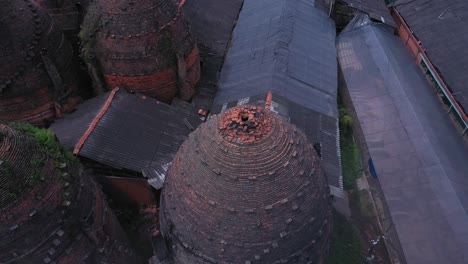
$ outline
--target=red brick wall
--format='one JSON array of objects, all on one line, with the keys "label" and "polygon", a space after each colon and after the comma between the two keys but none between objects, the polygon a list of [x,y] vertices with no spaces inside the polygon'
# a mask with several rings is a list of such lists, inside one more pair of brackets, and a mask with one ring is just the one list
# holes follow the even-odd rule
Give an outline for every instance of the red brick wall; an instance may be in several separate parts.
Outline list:
[{"label": "red brick wall", "polygon": [[[196,46],[185,60],[187,73],[187,81],[190,85],[183,86],[185,90],[181,91],[178,90],[178,81],[177,70],[175,67],[162,71],[140,76],[130,76],[105,74],[104,76],[106,83],[112,88],[119,87],[130,91],[132,90],[146,95],[152,97],[154,97],[161,101],[169,103],[173,100],[178,93],[184,94],[185,100],[187,100],[191,98],[195,92],[195,87],[200,77],[200,71],[199,52]],[[174,62],[176,59],[174,56]]]}]

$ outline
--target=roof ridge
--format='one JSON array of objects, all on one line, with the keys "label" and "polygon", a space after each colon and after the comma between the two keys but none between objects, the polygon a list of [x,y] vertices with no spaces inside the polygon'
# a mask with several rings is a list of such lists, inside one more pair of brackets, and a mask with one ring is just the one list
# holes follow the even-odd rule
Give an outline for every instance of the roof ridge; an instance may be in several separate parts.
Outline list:
[{"label": "roof ridge", "polygon": [[86,131],[80,139],[76,145],[73,151],[73,155],[78,155],[82,147],[98,123],[107,111],[111,104],[113,100],[115,95],[120,89],[116,86],[110,93],[108,98],[99,113],[94,118]]}]

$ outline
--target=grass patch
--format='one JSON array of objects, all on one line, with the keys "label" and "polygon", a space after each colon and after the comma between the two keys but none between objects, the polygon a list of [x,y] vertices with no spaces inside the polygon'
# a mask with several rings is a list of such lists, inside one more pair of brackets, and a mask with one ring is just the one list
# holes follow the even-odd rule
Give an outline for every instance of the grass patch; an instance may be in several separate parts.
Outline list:
[{"label": "grass patch", "polygon": [[330,246],[330,250],[329,255],[326,260],[326,264],[363,264],[364,256],[362,250],[363,246],[359,237],[358,233],[355,229],[352,223],[347,220],[344,216],[335,211],[334,210],[333,221],[333,231]]},{"label": "grass patch", "polygon": [[361,175],[362,170],[360,160],[359,150],[357,145],[354,141],[352,132],[351,125],[353,121],[344,108],[340,108],[340,135],[341,157],[343,176],[343,184],[345,190],[351,190],[355,188],[356,181]]},{"label": "grass patch", "polygon": [[[28,147],[38,145],[38,151],[23,154],[28,157],[27,161],[30,164],[13,164],[10,159],[0,160],[0,175],[6,179],[5,183],[0,185],[0,208],[10,204],[16,199],[24,194],[23,192],[43,181],[50,175],[43,175],[43,168],[51,157],[55,160],[57,166],[62,163],[74,163],[76,160],[72,153],[66,150],[55,141],[55,136],[50,130],[38,128],[26,123],[15,122],[8,125],[28,138],[27,142],[22,142]],[[17,174],[21,169],[17,166],[24,166],[27,171],[28,175],[21,175]],[[20,179],[16,179],[18,176],[25,177]]]},{"label": "grass patch", "polygon": [[[48,155],[53,157],[59,162],[63,163],[74,162],[75,158],[73,154],[65,149],[57,142],[54,134],[50,130],[41,128],[34,127],[33,125],[26,123],[15,122],[10,124],[10,127],[30,137],[35,143],[39,145],[41,151],[44,155]],[[41,160],[31,160],[31,164],[40,167],[43,161]]]}]

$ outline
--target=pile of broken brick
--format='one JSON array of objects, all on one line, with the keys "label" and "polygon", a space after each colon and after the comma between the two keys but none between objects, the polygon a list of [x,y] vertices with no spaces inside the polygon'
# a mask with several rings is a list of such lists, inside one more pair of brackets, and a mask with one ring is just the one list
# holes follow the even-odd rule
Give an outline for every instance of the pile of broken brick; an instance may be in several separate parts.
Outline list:
[{"label": "pile of broken brick", "polygon": [[262,138],[270,132],[272,125],[272,119],[269,113],[265,113],[263,108],[255,106],[244,106],[240,108],[234,108],[224,113],[221,119],[220,130],[222,137],[230,142],[243,143],[250,143],[255,142]]}]

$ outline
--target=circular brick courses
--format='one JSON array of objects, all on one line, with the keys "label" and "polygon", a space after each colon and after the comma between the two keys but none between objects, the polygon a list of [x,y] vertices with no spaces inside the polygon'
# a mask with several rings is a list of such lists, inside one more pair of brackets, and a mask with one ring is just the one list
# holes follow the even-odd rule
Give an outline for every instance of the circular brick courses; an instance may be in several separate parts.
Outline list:
[{"label": "circular brick courses", "polygon": [[326,179],[320,167],[319,159],[303,133],[278,115],[255,106],[240,106],[227,111],[221,115],[214,116],[189,136],[176,155],[170,168],[162,194],[161,209],[161,224],[162,232],[170,246],[176,263],[310,263],[321,263],[327,251],[331,225],[331,210],[329,190]]},{"label": "circular brick courses", "polygon": [[96,39],[95,52],[105,81],[110,88],[120,87],[130,91],[139,92],[165,102],[170,103],[176,95],[183,100],[190,100],[195,92],[195,86],[200,78],[200,64],[199,53],[196,40],[192,35],[189,24],[186,20],[180,4],[172,0],[131,0],[127,1],[105,0],[97,0],[96,11],[99,17],[99,24],[96,35],[91,37]]},{"label": "circular brick courses", "polygon": [[[29,122],[36,125],[46,125],[64,113],[73,110],[81,100],[78,82],[77,67],[73,60],[73,51],[71,46],[64,36],[55,26],[52,20],[38,4],[31,0],[19,0],[17,1],[6,1],[0,9],[0,16],[2,20],[0,24],[0,58],[1,62],[0,67],[0,120],[7,121],[15,121],[20,120]],[[61,79],[61,86],[56,88],[41,56],[43,52],[57,70],[55,74]]]},{"label": "circular brick courses", "polygon": [[119,222],[108,206],[98,184],[87,174],[77,162],[71,162],[63,163],[50,156],[31,138],[0,123],[0,263],[45,263],[65,263],[69,264],[88,263],[141,263],[139,256],[129,245],[125,234],[121,228]]}]

